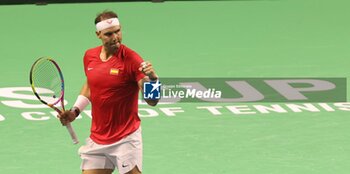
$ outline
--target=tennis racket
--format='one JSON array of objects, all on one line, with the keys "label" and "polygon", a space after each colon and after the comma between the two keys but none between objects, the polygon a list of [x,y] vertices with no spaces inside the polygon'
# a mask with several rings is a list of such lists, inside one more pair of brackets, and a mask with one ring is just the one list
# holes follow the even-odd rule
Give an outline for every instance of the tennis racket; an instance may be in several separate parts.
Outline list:
[{"label": "tennis racket", "polygon": [[[63,75],[60,68],[56,62],[52,58],[48,57],[42,57],[35,61],[31,68],[30,75],[30,82],[33,92],[40,102],[50,107],[56,111],[60,114],[65,111],[64,106],[64,82]],[[74,144],[80,143],[79,142],[76,135],[70,123],[67,123],[66,126],[69,132]],[[57,108],[61,106],[61,109]]]}]

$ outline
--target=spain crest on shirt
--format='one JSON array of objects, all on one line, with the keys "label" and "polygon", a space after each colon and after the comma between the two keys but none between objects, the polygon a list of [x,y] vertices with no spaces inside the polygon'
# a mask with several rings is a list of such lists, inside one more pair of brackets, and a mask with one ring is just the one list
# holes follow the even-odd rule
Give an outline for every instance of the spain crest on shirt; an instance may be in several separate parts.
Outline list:
[{"label": "spain crest on shirt", "polygon": [[110,75],[118,75],[119,71],[119,70],[115,68],[111,68],[110,71]]}]

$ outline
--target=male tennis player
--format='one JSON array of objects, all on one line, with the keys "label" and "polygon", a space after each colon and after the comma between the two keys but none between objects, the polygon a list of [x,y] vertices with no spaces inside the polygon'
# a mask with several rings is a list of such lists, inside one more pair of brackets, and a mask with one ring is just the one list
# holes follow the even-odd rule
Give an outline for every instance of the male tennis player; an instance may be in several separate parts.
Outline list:
[{"label": "male tennis player", "polygon": [[[63,125],[74,120],[85,107],[91,102],[92,108],[92,121],[90,137],[86,140],[86,144],[79,149],[79,153],[82,160],[81,168],[83,174],[111,174],[116,167],[121,174],[140,174],[142,170],[142,140],[140,122],[138,115],[138,96],[139,90],[143,88],[143,83],[147,81],[156,81],[158,78],[150,62],[144,62],[142,58],[135,52],[121,43],[122,37],[121,26],[117,14],[110,11],[105,11],[98,15],[95,20],[97,37],[102,41],[102,45],[94,48],[88,49],[84,56],[84,69],[87,79],[72,109],[64,113],[59,116]],[[145,100],[149,105],[154,106],[157,104],[158,100]]]}]

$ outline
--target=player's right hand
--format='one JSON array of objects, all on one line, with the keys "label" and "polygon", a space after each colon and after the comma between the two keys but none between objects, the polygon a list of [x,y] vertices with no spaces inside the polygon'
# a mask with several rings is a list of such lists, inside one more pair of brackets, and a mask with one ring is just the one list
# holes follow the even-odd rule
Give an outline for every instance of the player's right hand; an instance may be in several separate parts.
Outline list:
[{"label": "player's right hand", "polygon": [[58,119],[59,118],[62,125],[64,126],[68,123],[73,122],[76,118],[76,113],[74,111],[68,110],[66,111],[65,111],[58,115]]}]

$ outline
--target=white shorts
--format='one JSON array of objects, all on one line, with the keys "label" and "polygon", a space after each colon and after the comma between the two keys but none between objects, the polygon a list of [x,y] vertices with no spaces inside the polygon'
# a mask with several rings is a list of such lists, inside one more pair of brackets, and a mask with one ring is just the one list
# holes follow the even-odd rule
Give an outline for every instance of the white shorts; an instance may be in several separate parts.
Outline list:
[{"label": "white shorts", "polygon": [[142,145],[141,126],[133,133],[115,143],[107,145],[101,145],[96,143],[88,137],[86,140],[86,145],[79,148],[79,154],[82,160],[81,168],[82,170],[97,169],[113,169],[117,168],[120,174],[123,174],[128,172],[137,166],[140,171],[142,171],[142,152],[143,150]]}]

